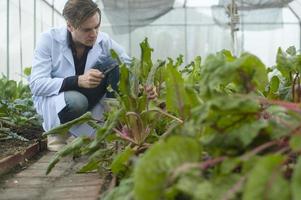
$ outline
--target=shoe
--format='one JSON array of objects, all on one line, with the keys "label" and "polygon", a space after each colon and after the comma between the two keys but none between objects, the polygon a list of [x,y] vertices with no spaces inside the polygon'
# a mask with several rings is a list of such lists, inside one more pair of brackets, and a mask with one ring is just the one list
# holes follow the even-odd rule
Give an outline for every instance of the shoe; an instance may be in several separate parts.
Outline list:
[{"label": "shoe", "polygon": [[56,152],[60,150],[67,144],[67,140],[69,136],[69,135],[64,136],[60,135],[48,135],[47,138],[47,148],[49,151],[53,151]]}]

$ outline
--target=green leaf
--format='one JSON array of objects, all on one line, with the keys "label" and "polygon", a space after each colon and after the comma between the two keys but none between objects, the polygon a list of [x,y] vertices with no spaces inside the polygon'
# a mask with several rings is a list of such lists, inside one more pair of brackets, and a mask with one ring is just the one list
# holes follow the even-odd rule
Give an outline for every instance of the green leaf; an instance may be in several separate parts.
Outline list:
[{"label": "green leaf", "polygon": [[247,53],[243,53],[240,58],[235,61],[233,65],[238,65],[239,67],[238,73],[236,77],[236,82],[238,79],[239,83],[239,84],[243,84],[245,89],[248,91],[250,88],[250,90],[254,90],[255,89],[251,87],[254,87],[262,92],[264,91],[268,81],[267,71],[265,66],[261,61],[259,58],[254,55]]},{"label": "green leaf", "polygon": [[122,94],[126,94],[127,95],[131,94],[130,84],[129,79],[129,71],[125,65],[121,65],[123,66],[120,66],[120,74],[119,89]]},{"label": "green leaf", "polygon": [[285,78],[286,79],[292,81],[291,78],[290,73],[293,72],[292,64],[285,53],[286,52],[283,52],[281,48],[278,48],[277,56],[276,61],[277,65],[276,66],[277,68]]},{"label": "green leaf", "polygon": [[207,102],[213,110],[218,111],[222,111],[227,113],[231,112],[236,113],[257,113],[260,109],[261,108],[259,102],[253,97],[252,96],[232,95],[233,96],[217,97],[213,100]]},{"label": "green leaf", "polygon": [[[225,196],[226,194],[228,195],[229,190],[233,190],[233,186],[241,179],[241,176],[235,173],[224,175],[219,174],[215,176],[212,173],[209,180],[200,176],[198,170],[197,173],[193,173],[187,174],[182,175],[176,185],[176,188],[189,197],[186,199],[201,200],[215,200],[226,199]],[[230,193],[234,195],[241,190]],[[235,198],[228,198],[227,199],[237,199]]]},{"label": "green leaf", "polygon": [[188,199],[201,200],[213,200],[213,196],[214,186],[211,181],[201,180],[203,179],[196,176],[190,177],[192,176],[185,176],[180,178],[176,185],[176,188],[182,192],[183,192],[191,197],[193,197]]},{"label": "green leaf", "polygon": [[297,163],[294,168],[294,170],[292,178],[291,186],[292,192],[292,198],[293,196],[292,200],[300,200],[301,198],[301,189],[300,191],[301,185],[301,156],[299,156]]},{"label": "green leaf", "polygon": [[134,193],[135,199],[153,200],[162,199],[163,197],[165,186],[168,176],[174,169],[183,164],[189,162],[197,162],[200,157],[200,147],[197,141],[193,139],[185,137],[175,136],[170,138],[166,141],[160,141],[154,144],[142,157],[138,162],[134,170]]},{"label": "green leaf", "polygon": [[227,61],[231,61],[229,62],[235,61],[236,57],[235,59],[235,56],[233,56],[231,51],[227,50],[222,50],[222,52],[225,56],[227,59]]},{"label": "green leaf", "polygon": [[23,70],[23,71],[26,76],[30,76],[32,67],[28,67]]},{"label": "green leaf", "polygon": [[256,120],[258,121],[252,121],[248,123],[243,123],[237,126],[233,127],[233,129],[229,134],[230,136],[238,140],[242,143],[244,147],[248,146],[259,133],[262,129],[268,126],[268,124],[266,121],[260,120]]},{"label": "green leaf", "polygon": [[293,151],[297,151],[295,152],[301,151],[301,135],[293,135],[290,140],[289,143],[289,144]]},{"label": "green leaf", "polygon": [[95,170],[99,168],[99,162],[101,161],[97,160],[92,160],[90,161],[83,166],[78,172],[79,173],[84,173],[89,172]]},{"label": "green leaf", "polygon": [[120,65],[122,62],[119,57],[117,53],[112,49],[110,49],[110,52],[113,59],[117,59],[117,60]]},{"label": "green leaf", "polygon": [[266,86],[268,79],[267,75],[267,71],[264,64],[257,57],[253,55],[248,53],[244,53],[238,58],[231,57],[231,56],[224,52],[219,52],[215,55],[209,55],[206,59],[204,64],[201,69],[200,90],[202,97],[206,99],[211,98],[219,94],[224,94],[224,89],[222,88],[227,88],[228,85],[234,83],[236,87],[231,88],[236,88],[236,92],[244,93],[248,93],[253,92],[258,90],[263,92]]},{"label": "green leaf", "polygon": [[133,191],[132,193],[133,186],[133,182],[132,178],[128,178],[130,179],[123,179],[118,187],[116,187],[108,193],[104,195],[101,196],[101,199],[106,200],[133,200]]},{"label": "green leaf", "polygon": [[190,110],[194,108],[195,107],[200,106],[198,105],[202,104],[202,101],[199,96],[196,90],[191,87],[186,87],[185,90],[187,96],[187,100],[189,103]]},{"label": "green leaf", "polygon": [[258,161],[253,170],[249,173],[243,196],[243,200],[289,200],[290,196],[289,184],[282,176],[280,168],[283,161],[283,157],[279,155],[271,155],[265,157]]},{"label": "green leaf", "polygon": [[140,63],[137,59],[134,58],[132,61],[130,71],[130,76],[127,77],[127,79],[131,80],[129,81],[130,85],[130,94],[125,94],[130,96],[135,99],[139,96],[140,91],[139,90],[139,84],[140,86],[139,80],[141,72],[141,68]]},{"label": "green leaf", "polygon": [[280,83],[280,81],[278,77],[279,76],[274,76],[271,78],[270,85],[270,92],[275,93],[278,91]]},{"label": "green leaf", "polygon": [[146,84],[147,86],[152,85],[154,85],[154,80],[156,72],[159,68],[165,65],[165,61],[159,61],[157,64],[152,66],[150,72],[149,72],[146,80]]},{"label": "green leaf", "polygon": [[111,165],[111,169],[113,173],[117,175],[126,171],[129,160],[134,154],[134,150],[128,146],[125,150],[118,154],[116,156],[113,161]]},{"label": "green leaf", "polygon": [[86,113],[80,117],[75,119],[71,121],[54,128],[48,131],[43,133],[43,136],[53,134],[66,134],[72,126],[82,124],[89,121],[93,119],[92,116],[91,112],[88,112]]},{"label": "green leaf", "polygon": [[174,112],[184,120],[187,116],[189,112],[188,107],[189,109],[189,102],[185,89],[184,81],[181,75],[173,66],[172,62],[167,63],[167,67],[166,78],[167,76],[166,85],[166,100],[167,110],[171,112]]},{"label": "green leaf", "polygon": [[[281,172],[277,172],[273,177],[271,177],[272,184],[267,195],[269,200],[291,200],[291,195],[290,186],[287,180],[285,180]],[[264,197],[263,198],[264,200]]]},{"label": "green leaf", "polygon": [[221,173],[224,174],[229,174],[241,163],[241,159],[237,158],[230,158],[226,159],[226,160],[222,162],[221,167]]},{"label": "green leaf", "polygon": [[296,55],[297,51],[296,52],[296,47],[292,46],[290,46],[286,51],[288,54],[292,56]]},{"label": "green leaf", "polygon": [[200,73],[201,69],[201,57],[199,56],[198,55],[190,65],[186,66],[186,68],[188,67],[192,67],[192,69],[190,73],[189,73],[187,77],[183,77],[185,78],[185,82],[193,86],[197,86],[195,85],[199,84],[200,80],[201,72]]},{"label": "green leaf", "polygon": [[214,97],[216,93],[217,93],[219,88],[222,84],[225,85],[229,83],[229,80],[233,79],[234,74],[235,70],[232,66],[233,65],[226,65],[226,59],[223,53],[218,53],[215,55],[212,54],[206,57],[204,65],[202,66],[200,74],[201,74],[199,87],[202,98],[207,99]]},{"label": "green leaf", "polygon": [[181,53],[176,59],[176,62],[174,66],[177,70],[179,68],[180,66],[181,65],[182,65],[184,61],[184,57]]},{"label": "green leaf", "polygon": [[143,42],[140,43],[141,53],[141,62],[142,76],[145,80],[146,79],[149,72],[152,67],[153,64],[152,63],[151,55],[153,50],[150,46],[148,42],[148,38],[145,38]]},{"label": "green leaf", "polygon": [[51,160],[48,166],[46,171],[46,175],[48,175],[56,164],[58,163],[61,158],[72,154],[77,152],[89,142],[90,142],[90,138],[86,137],[79,137],[75,139],[69,144],[68,144],[61,149],[61,150],[57,152]]},{"label": "green leaf", "polygon": [[[82,167],[78,172],[81,173],[89,172],[93,170],[99,169],[100,165],[102,162],[106,154],[110,154],[109,149],[105,149],[101,148],[99,149],[94,151],[92,155],[89,158],[89,162]],[[92,143],[95,141],[96,141],[95,139]]]},{"label": "green leaf", "polygon": [[8,139],[15,139],[28,142],[29,140],[26,138],[14,132],[9,132],[7,138]]}]

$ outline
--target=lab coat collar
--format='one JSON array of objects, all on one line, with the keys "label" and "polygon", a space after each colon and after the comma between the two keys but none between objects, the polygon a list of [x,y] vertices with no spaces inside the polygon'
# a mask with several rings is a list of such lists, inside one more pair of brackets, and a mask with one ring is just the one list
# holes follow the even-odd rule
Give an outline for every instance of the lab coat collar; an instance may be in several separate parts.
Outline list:
[{"label": "lab coat collar", "polygon": [[[69,45],[68,36],[67,38],[68,31],[66,26],[64,26],[58,29],[55,29],[54,34],[54,36],[55,40],[62,44],[62,53],[65,58],[70,62],[70,64],[74,65],[74,63],[71,48],[70,50]],[[97,40],[96,41],[92,48],[89,52],[87,57],[86,66],[88,66],[89,67],[93,65],[95,61],[95,59],[101,50],[101,46],[102,38],[103,40],[102,34],[98,34]],[[87,71],[87,67],[85,68]]]}]

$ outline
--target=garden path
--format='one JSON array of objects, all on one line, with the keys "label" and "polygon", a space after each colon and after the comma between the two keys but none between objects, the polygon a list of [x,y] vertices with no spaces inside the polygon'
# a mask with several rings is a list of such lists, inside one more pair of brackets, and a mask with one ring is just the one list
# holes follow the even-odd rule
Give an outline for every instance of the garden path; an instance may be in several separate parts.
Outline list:
[{"label": "garden path", "polygon": [[77,174],[76,171],[85,163],[85,159],[72,159],[72,157],[67,157],[61,160],[54,168],[49,175],[45,175],[48,164],[54,154],[53,152],[48,152],[34,163],[24,170],[23,170],[1,182],[3,182],[0,189],[0,200],[72,200],[94,200],[98,199],[100,191],[103,181],[96,172],[92,173]]}]

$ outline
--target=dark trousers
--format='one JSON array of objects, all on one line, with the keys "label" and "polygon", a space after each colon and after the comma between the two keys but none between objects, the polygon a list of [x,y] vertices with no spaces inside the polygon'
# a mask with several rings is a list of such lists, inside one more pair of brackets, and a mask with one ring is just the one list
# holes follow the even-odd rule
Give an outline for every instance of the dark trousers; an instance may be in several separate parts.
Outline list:
[{"label": "dark trousers", "polygon": [[75,90],[70,91],[66,91],[64,95],[66,105],[58,114],[61,124],[62,124],[77,118],[93,108],[100,100],[105,94],[109,98],[114,98],[114,92],[107,92],[107,88],[110,84],[114,91],[118,92],[119,72],[119,68],[117,67],[108,74],[105,77],[101,82],[96,88],[81,88],[75,91]]}]

